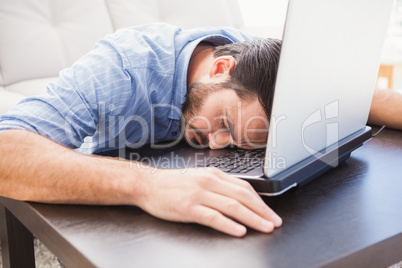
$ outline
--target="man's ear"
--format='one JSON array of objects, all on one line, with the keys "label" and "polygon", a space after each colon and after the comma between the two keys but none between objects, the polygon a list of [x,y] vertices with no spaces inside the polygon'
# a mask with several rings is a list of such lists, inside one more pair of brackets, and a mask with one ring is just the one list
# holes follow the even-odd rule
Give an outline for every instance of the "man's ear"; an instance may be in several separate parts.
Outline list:
[{"label": "man's ear", "polygon": [[213,61],[209,74],[210,78],[220,78],[218,77],[229,75],[229,72],[234,68],[236,64],[236,60],[231,56],[222,56],[217,58]]}]

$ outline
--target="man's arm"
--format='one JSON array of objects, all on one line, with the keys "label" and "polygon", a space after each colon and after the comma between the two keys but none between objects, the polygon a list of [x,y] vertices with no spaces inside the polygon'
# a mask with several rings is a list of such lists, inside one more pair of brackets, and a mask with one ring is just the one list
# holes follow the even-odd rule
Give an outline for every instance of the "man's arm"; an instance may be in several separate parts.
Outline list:
[{"label": "man's arm", "polygon": [[114,204],[120,204],[122,199],[129,203],[136,203],[135,198],[140,198],[141,192],[130,194],[128,193],[139,188],[134,185],[135,181],[129,178],[132,171],[124,168],[124,162],[99,157],[83,155],[56,143],[35,133],[21,130],[8,130],[0,132],[0,175],[0,195],[20,200],[24,200],[54,203]]},{"label": "man's arm", "polygon": [[368,122],[369,124],[378,125],[380,126],[385,125],[388,127],[397,129],[402,130],[402,94],[398,92],[391,90],[375,90],[371,106]]},{"label": "man's arm", "polygon": [[7,130],[0,133],[0,195],[16,199],[52,203],[70,203],[115,205],[119,204],[136,205],[155,216],[167,220],[182,222],[194,222],[209,226],[225,233],[236,236],[244,236],[247,228],[223,215],[230,216],[243,224],[263,232],[271,232],[273,228],[281,226],[281,220],[262,200],[250,185],[243,180],[233,178],[219,170],[207,168],[203,169],[175,170],[164,170],[160,169],[155,172],[150,168],[138,168],[142,165],[130,165],[129,161],[96,156],[83,155],[73,151],[37,134],[28,131],[16,130]]}]

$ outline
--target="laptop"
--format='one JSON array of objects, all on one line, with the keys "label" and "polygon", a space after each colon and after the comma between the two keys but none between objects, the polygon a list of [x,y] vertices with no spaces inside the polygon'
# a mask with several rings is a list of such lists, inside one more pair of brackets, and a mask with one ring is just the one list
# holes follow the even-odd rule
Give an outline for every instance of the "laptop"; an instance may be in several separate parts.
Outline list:
[{"label": "laptop", "polygon": [[[196,166],[215,166],[232,175],[247,180],[261,195],[278,195],[290,189],[304,184],[349,158],[350,153],[371,138],[371,128],[366,126],[380,61],[381,53],[394,0],[289,0],[287,14],[277,75],[267,143],[265,149],[255,150],[242,150],[222,149],[218,150],[196,149],[184,146],[165,154],[158,151],[156,156],[143,160],[149,164],[164,168],[186,168]],[[140,160],[133,158],[131,153],[130,160]]]}]

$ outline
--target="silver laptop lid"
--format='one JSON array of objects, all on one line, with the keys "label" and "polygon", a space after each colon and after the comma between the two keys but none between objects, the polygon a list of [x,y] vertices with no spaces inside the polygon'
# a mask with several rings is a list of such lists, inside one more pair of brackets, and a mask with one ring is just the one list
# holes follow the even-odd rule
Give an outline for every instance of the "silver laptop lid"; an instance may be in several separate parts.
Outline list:
[{"label": "silver laptop lid", "polygon": [[316,154],[341,139],[364,128],[367,120],[389,19],[394,0],[290,0],[288,8],[275,90],[264,169],[265,175],[271,177],[312,155]]}]

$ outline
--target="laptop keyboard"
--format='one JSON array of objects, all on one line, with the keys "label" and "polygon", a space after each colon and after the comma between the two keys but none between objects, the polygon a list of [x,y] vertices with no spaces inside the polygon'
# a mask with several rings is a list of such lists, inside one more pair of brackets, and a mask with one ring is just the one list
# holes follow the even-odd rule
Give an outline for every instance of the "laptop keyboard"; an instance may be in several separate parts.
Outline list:
[{"label": "laptop keyboard", "polygon": [[249,150],[239,149],[235,150],[218,157],[212,158],[201,166],[210,167],[215,167],[225,172],[234,173],[246,173],[254,169],[263,165],[264,157],[265,153],[265,149]]}]

